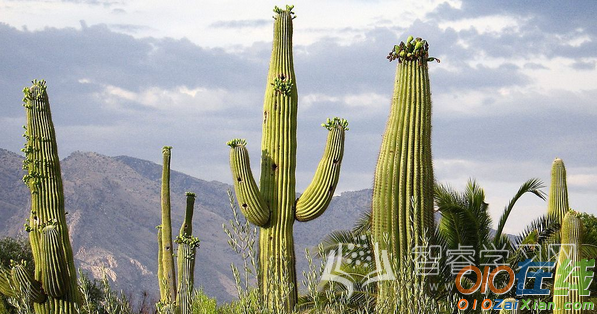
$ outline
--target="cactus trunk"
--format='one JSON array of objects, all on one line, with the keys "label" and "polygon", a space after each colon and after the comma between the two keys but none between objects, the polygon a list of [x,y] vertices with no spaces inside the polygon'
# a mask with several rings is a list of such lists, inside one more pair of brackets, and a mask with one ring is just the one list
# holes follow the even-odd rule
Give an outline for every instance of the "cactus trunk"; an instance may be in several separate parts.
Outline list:
[{"label": "cactus trunk", "polygon": [[196,248],[199,244],[199,239],[192,237],[192,220],[194,208],[195,193],[186,192],[187,204],[185,214],[185,218],[181,227],[179,235],[176,241],[178,245],[177,261],[178,275],[177,307],[179,314],[192,314],[192,297],[194,286],[194,275]]},{"label": "cactus trunk", "polygon": [[[288,300],[286,308],[288,311],[296,303],[297,299],[294,242],[293,233],[295,193],[296,141],[298,98],[293,62],[292,45],[292,16],[287,11],[276,15],[273,46],[265,94],[263,124],[260,189],[262,197],[269,208],[270,215],[268,223],[260,229],[260,262],[261,270],[259,286],[265,290],[264,298],[273,310],[276,304],[285,299]],[[286,81],[290,89],[282,89]],[[281,287],[288,283],[289,287]]]},{"label": "cactus trunk", "polygon": [[[400,57],[397,68],[390,115],[383,138],[375,174],[372,207],[372,237],[379,247],[376,253],[380,255],[386,252],[398,267],[409,259],[413,246],[424,244],[433,229],[433,186],[434,182],[431,153],[431,96],[427,63],[428,59],[426,46],[419,56],[411,58]],[[378,282],[378,313],[392,313],[397,306],[396,292],[393,281],[383,280]],[[406,290],[400,287],[400,313],[406,313],[405,305],[410,303]],[[384,273],[388,273],[388,269],[379,269],[383,265],[378,265],[379,270]],[[376,260],[384,259],[380,256]],[[402,53],[396,50],[396,54]]]},{"label": "cactus trunk", "polygon": [[287,6],[285,11],[275,7],[274,39],[265,94],[263,113],[263,127],[261,151],[261,175],[258,189],[250,169],[248,153],[245,140],[236,139],[227,143],[231,147],[230,160],[235,190],[241,211],[250,222],[260,227],[259,264],[260,262],[259,287],[263,303],[270,311],[277,312],[282,310],[291,311],[297,302],[297,290],[293,233],[294,220],[307,221],[316,218],[324,212],[332,197],[337,184],[344,147],[344,133],[347,128],[347,121],[336,118],[323,125],[330,131],[327,143],[327,147],[312,182],[303,195],[296,202],[295,197],[295,176],[297,143],[296,139],[297,123],[298,97],[293,62],[292,46],[293,18],[292,6]]},{"label": "cactus trunk", "polygon": [[[54,127],[52,121],[45,81],[34,81],[32,87],[24,89],[25,96],[24,100],[27,116],[26,137],[24,168],[28,170],[28,174],[23,179],[31,191],[31,214],[27,228],[29,232],[29,236],[35,264],[35,273],[33,277],[32,292],[37,296],[33,299],[35,313],[42,314],[75,314],[78,306],[78,289],[73,255],[66,223],[66,214],[64,208],[64,194]],[[35,291],[39,283],[43,287],[48,296],[39,296]],[[13,273],[24,279],[26,270],[13,268]]]},{"label": "cactus trunk", "polygon": [[569,210],[563,217],[561,229],[561,246],[558,259],[554,285],[554,295],[553,300],[555,305],[554,314],[562,314],[566,313],[579,314],[586,312],[581,309],[565,309],[566,303],[577,303],[585,301],[583,296],[578,292],[582,290],[584,279],[581,271],[579,265],[581,261],[581,249],[583,234],[583,226],[582,222],[575,211]]},{"label": "cactus trunk", "polygon": [[569,209],[568,196],[566,178],[566,171],[565,166],[562,160],[557,158],[553,161],[551,175],[551,180],[548,203],[548,214],[553,215],[561,225],[565,215]]}]

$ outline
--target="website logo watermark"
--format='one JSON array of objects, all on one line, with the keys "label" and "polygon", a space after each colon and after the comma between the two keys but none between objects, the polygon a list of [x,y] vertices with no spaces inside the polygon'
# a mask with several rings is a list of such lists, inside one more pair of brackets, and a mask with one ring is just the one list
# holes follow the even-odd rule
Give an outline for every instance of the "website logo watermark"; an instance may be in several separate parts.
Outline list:
[{"label": "website logo watermark", "polygon": [[[424,276],[439,275],[441,267],[440,262],[445,256],[445,264],[456,277],[453,285],[462,295],[470,295],[476,292],[486,293],[490,291],[498,296],[509,292],[516,286],[516,297],[549,295],[551,290],[546,287],[546,280],[552,280],[554,296],[568,295],[572,291],[577,291],[579,296],[590,296],[589,286],[593,280],[595,261],[585,259],[574,262],[576,246],[555,244],[547,247],[547,252],[542,252],[542,246],[525,244],[517,247],[513,252],[503,247],[485,247],[477,253],[471,246],[460,246],[456,249],[449,249],[443,254],[441,246],[435,245],[413,247],[412,258],[415,275]],[[354,243],[341,243],[327,255],[327,259],[321,281],[335,282],[345,286],[349,298],[354,292],[357,284],[363,287],[376,282],[397,279],[387,250],[381,250],[378,243],[369,244],[367,236],[354,237]],[[346,266],[361,267],[368,273],[363,277],[355,278]],[[517,254],[518,263],[513,267],[508,262],[511,254]],[[463,285],[464,276],[474,283],[471,287]],[[559,267],[554,267],[559,257],[561,261]],[[537,260],[542,256],[548,260],[545,261]],[[481,260],[480,265],[475,265],[475,260]]]}]

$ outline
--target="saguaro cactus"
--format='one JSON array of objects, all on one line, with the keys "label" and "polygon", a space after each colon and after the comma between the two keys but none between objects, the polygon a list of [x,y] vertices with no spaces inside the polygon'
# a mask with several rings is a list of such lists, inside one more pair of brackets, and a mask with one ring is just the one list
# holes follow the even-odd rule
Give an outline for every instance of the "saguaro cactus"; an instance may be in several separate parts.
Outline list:
[{"label": "saguaro cactus", "polygon": [[195,194],[187,191],[186,195],[187,199],[187,203],[184,220],[180,230],[179,235],[176,239],[178,245],[177,260],[178,276],[177,307],[179,309],[178,313],[183,314],[192,314],[192,301],[191,297],[193,292],[196,248],[200,245],[198,238],[192,236],[192,220],[194,208]]},{"label": "saguaro cactus", "polygon": [[[382,142],[375,173],[372,206],[372,236],[379,249],[376,253],[391,255],[398,266],[409,258],[414,245],[422,244],[425,236],[431,232],[434,224],[433,211],[433,186],[434,182],[431,151],[431,96],[427,62],[437,59],[428,57],[428,44],[420,38],[414,39],[410,36],[407,42],[395,46],[388,57],[390,61],[398,59],[391,110]],[[385,280],[378,282],[378,313],[393,312],[397,302],[392,282]],[[401,296],[402,309],[409,302]],[[383,260],[381,255],[375,260]]]},{"label": "saguaro cactus", "polygon": [[236,196],[242,212],[250,222],[260,227],[259,261],[260,267],[259,286],[264,303],[270,310],[276,311],[282,309],[291,310],[297,302],[297,293],[293,231],[294,220],[308,221],[316,218],[324,212],[333,196],[338,180],[343,153],[345,132],[348,124],[344,119],[334,118],[323,124],[329,131],[325,151],[311,183],[299,199],[295,201],[296,138],[298,98],[293,61],[292,47],[293,17],[292,6],[287,6],[285,10],[275,7],[274,37],[272,53],[266,87],[263,114],[263,127],[261,151],[261,177],[258,188],[252,174],[245,140],[236,139],[229,141],[230,151],[230,162]]},{"label": "saguaro cactus", "polygon": [[[31,193],[31,214],[27,225],[35,266],[35,273],[30,275],[22,264],[13,264],[10,278],[6,271],[0,271],[0,291],[10,294],[24,293],[33,302],[35,314],[53,314],[57,313],[74,314],[78,306],[77,282],[72,250],[67,227],[64,206],[64,195],[55,132],[52,121],[47,91],[46,82],[34,80],[32,86],[24,89],[24,105],[26,109],[27,123],[24,136],[27,141],[23,150],[25,157],[23,167],[27,172],[23,179]],[[10,288],[19,290],[10,292]]]},{"label": "saguaro cactus", "polygon": [[579,302],[583,302],[583,298],[579,292],[584,280],[580,267],[576,267],[581,260],[581,248],[584,229],[583,225],[576,211],[570,210],[564,215],[561,228],[561,242],[562,246],[559,253],[554,286],[554,295],[553,300],[555,305],[554,314],[572,313],[577,314],[583,313],[583,309],[565,309],[564,305],[570,303],[574,304]]},{"label": "saguaro cactus", "polygon": [[158,232],[158,279],[160,290],[160,302],[157,309],[162,313],[191,314],[191,296],[193,292],[194,280],[194,273],[196,249],[199,245],[199,239],[192,236],[192,220],[196,195],[190,192],[186,192],[186,204],[185,217],[176,240],[178,244],[177,260],[178,276],[178,287],[176,283],[176,270],[174,264],[171,218],[170,187],[170,175],[171,147],[165,146],[162,151],[163,155],[163,166],[161,196],[162,202],[162,224],[157,226]]},{"label": "saguaro cactus", "polygon": [[557,158],[553,161],[551,173],[551,180],[548,203],[548,214],[556,217],[558,223],[562,223],[565,215],[569,210],[568,196],[566,178],[566,171],[564,163],[560,158]]},{"label": "saguaro cactus", "polygon": [[161,291],[162,302],[167,303],[174,303],[176,299],[176,279],[174,262],[172,233],[171,222],[170,182],[170,171],[171,151],[172,147],[166,146],[162,149],[163,159],[163,167],[161,193],[161,203],[162,223],[160,226],[161,244],[158,252],[161,265],[159,272],[163,276],[159,279],[161,288],[166,290]]}]

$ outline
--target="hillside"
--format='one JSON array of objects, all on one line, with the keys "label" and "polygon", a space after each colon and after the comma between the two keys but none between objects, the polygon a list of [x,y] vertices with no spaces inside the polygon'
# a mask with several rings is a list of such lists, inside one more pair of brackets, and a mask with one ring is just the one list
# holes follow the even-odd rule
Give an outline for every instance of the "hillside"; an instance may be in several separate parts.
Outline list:
[{"label": "hillside", "polygon": [[[99,278],[104,270],[119,287],[130,292],[148,291],[155,295],[157,290],[156,268],[157,245],[155,226],[160,223],[160,205],[159,200],[161,165],[127,156],[110,157],[90,152],[76,152],[61,161],[65,191],[65,203],[75,258],[79,267]],[[197,256],[196,281],[207,293],[221,301],[228,301],[235,297],[234,283],[229,264],[239,260],[227,243],[227,237],[221,226],[232,217],[226,192],[231,186],[215,181],[205,181],[173,170],[171,180],[173,226],[176,231],[181,224],[184,208],[184,192],[191,191],[197,194],[193,232],[202,240]],[[306,265],[304,249],[315,245],[332,230],[349,228],[370,203],[370,190],[347,192],[335,198],[326,213],[314,221],[295,224],[295,237],[299,278]],[[0,237],[23,235],[23,224],[28,214],[29,192],[21,180],[24,173],[21,169],[22,156],[0,148]]]}]

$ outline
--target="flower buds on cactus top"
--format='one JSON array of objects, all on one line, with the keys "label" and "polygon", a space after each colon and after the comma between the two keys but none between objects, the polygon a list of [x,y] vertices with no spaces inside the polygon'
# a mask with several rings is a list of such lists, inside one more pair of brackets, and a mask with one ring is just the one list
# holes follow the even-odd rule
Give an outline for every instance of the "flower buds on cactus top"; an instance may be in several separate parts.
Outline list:
[{"label": "flower buds on cactus top", "polygon": [[236,138],[238,139],[233,139],[227,142],[226,144],[232,148],[243,146],[246,146],[247,143],[245,139],[244,139]]},{"label": "flower buds on cactus top", "polygon": [[345,130],[345,131],[349,130],[348,126],[348,122],[347,120],[342,118],[335,117],[332,119],[328,118],[326,122],[327,123],[322,123],[321,126],[324,127],[330,131],[332,131],[334,128],[339,127]]},{"label": "flower buds on cactus top", "polygon": [[421,66],[424,62],[433,61],[437,61],[439,64],[440,60],[433,57],[429,57],[428,52],[429,45],[428,45],[427,41],[420,38],[413,39],[413,36],[409,36],[406,43],[402,42],[398,45],[395,45],[386,58],[391,62],[392,61],[397,59],[399,63],[400,62],[407,61],[418,60]]}]

